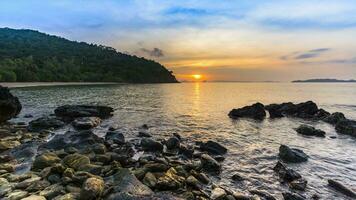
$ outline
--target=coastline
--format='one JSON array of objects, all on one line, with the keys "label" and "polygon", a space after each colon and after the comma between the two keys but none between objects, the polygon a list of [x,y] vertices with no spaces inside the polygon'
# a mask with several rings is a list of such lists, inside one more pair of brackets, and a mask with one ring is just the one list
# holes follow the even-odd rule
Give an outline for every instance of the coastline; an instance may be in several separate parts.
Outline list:
[{"label": "coastline", "polygon": [[109,82],[1,82],[0,85],[6,87],[11,88],[15,88],[34,87],[40,87],[44,86],[48,87],[53,86],[67,86],[86,85],[116,85],[125,84],[127,83]]}]

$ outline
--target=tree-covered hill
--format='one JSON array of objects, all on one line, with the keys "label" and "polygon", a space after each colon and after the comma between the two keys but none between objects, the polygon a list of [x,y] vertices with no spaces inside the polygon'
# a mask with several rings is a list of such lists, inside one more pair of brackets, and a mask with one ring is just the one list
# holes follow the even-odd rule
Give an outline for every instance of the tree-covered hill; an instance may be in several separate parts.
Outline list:
[{"label": "tree-covered hill", "polygon": [[80,42],[70,41],[66,39],[41,33],[37,31],[29,30],[18,30],[6,28],[0,28],[0,81],[12,82],[16,81],[21,82],[26,82],[41,81],[45,82],[52,81],[61,81],[65,82],[69,81],[114,82],[151,83],[162,83],[177,82],[175,77],[165,67],[158,63],[150,60],[117,52],[114,48]]}]

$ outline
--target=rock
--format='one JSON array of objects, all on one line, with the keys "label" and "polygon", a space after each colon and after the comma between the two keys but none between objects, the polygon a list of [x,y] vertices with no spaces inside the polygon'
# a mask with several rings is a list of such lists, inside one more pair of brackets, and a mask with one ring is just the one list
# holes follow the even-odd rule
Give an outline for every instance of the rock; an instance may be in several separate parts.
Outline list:
[{"label": "rock", "polygon": [[227,195],[225,190],[221,188],[217,187],[214,189],[213,189],[211,194],[210,199],[215,200],[221,200],[225,198],[226,196]]},{"label": "rock", "polygon": [[29,192],[37,192],[42,190],[49,186],[50,186],[50,182],[49,182],[46,180],[38,180],[40,181],[36,181],[32,183],[30,183],[32,184],[28,186],[25,190]]},{"label": "rock", "polygon": [[192,158],[194,153],[194,148],[193,146],[189,146],[181,144],[180,146],[179,153],[180,153],[187,157],[188,158]]},{"label": "rock", "polygon": [[12,164],[8,163],[0,163],[0,170],[5,170],[7,172],[14,172],[15,170],[15,168]]},{"label": "rock", "polygon": [[142,138],[141,141],[141,146],[143,150],[148,151],[157,151],[162,152],[163,150],[163,145],[161,143],[154,140],[150,138]]},{"label": "rock", "polygon": [[336,124],[335,128],[338,133],[350,135],[356,137],[356,121],[352,120],[341,120]]},{"label": "rock", "polygon": [[315,118],[319,120],[324,120],[330,116],[330,113],[326,111],[323,109],[319,109],[317,113],[315,114],[314,115]]},{"label": "rock", "polygon": [[92,151],[96,154],[105,154],[107,150],[105,145],[101,143],[95,143],[97,144],[93,144],[92,147]]},{"label": "rock", "polygon": [[260,120],[264,118],[265,118],[266,114],[264,107],[264,105],[260,103],[257,103],[250,106],[246,106],[242,108],[230,110],[229,117],[235,119],[247,117],[247,118],[251,118]]},{"label": "rock", "polygon": [[72,147],[77,149],[80,150],[86,149],[90,149],[93,144],[99,143],[103,143],[103,139],[99,137],[92,132],[85,130],[87,131],[75,132],[67,132],[64,134],[56,134],[53,139],[43,144],[38,148],[41,150],[56,150],[67,149],[68,147]]},{"label": "rock", "polygon": [[274,118],[286,116],[291,116],[305,119],[316,118],[320,119],[318,118],[325,117],[327,114],[328,116],[327,112],[321,109],[318,109],[317,105],[313,102],[312,101],[309,101],[301,103],[297,104],[294,104],[290,102],[279,104],[272,104],[265,106],[265,109],[268,110],[271,118]]},{"label": "rock", "polygon": [[334,189],[342,193],[347,196],[354,198],[356,198],[356,192],[348,188],[344,185],[341,183],[334,180],[329,179],[328,181],[328,185]]},{"label": "rock", "polygon": [[8,194],[7,197],[8,200],[20,200],[28,196],[28,192],[24,191],[17,190],[15,191],[14,191]]},{"label": "rock", "polygon": [[303,177],[297,172],[292,169],[288,168],[282,163],[278,161],[278,162],[274,168],[273,169],[274,171],[278,173],[280,178],[284,181],[289,182],[299,179]]},{"label": "rock", "polygon": [[31,195],[31,196],[21,199],[24,200],[45,200],[47,199],[43,196],[35,195]]},{"label": "rock", "polygon": [[12,95],[7,87],[4,87],[0,86],[0,123],[4,122],[12,118],[17,116],[20,112],[22,108],[21,104],[17,97],[16,97]]},{"label": "rock", "polygon": [[47,180],[52,184],[57,183],[61,181],[61,177],[59,175],[55,174],[52,174],[48,176]]},{"label": "rock", "polygon": [[325,137],[325,132],[319,129],[315,129],[314,127],[306,125],[302,125],[300,126],[296,129],[297,133],[308,136]]},{"label": "rock", "polygon": [[318,112],[319,110],[317,106],[314,102],[310,101],[307,101],[307,102],[296,104],[296,113],[294,115],[297,117],[305,119],[309,118],[313,118]]},{"label": "rock", "polygon": [[176,137],[172,137],[168,139],[165,144],[168,150],[169,148],[169,150],[178,149],[180,146],[180,140]]},{"label": "rock", "polygon": [[269,112],[270,118],[280,118],[284,116],[282,112],[282,106],[278,104],[272,104],[265,106],[265,109]]},{"label": "rock", "polygon": [[208,176],[206,174],[201,172],[202,173],[199,173],[193,170],[191,170],[190,174],[191,172],[191,176],[192,175],[196,178],[202,183],[205,184],[209,184],[210,180]]},{"label": "rock", "polygon": [[308,160],[308,156],[301,150],[294,148],[289,148],[289,147],[285,145],[281,145],[279,149],[279,156],[283,161],[293,163],[305,162]]},{"label": "rock", "polygon": [[14,140],[3,140],[1,141],[0,142],[0,153],[18,146],[22,144],[18,141]]},{"label": "rock", "polygon": [[41,180],[41,178],[39,177],[32,177],[34,178],[27,179],[23,181],[16,184],[15,187],[17,189],[24,189],[30,186],[30,185],[34,185],[37,182]]},{"label": "rock", "polygon": [[188,185],[194,188],[199,188],[200,186],[200,184],[198,180],[193,176],[188,176],[188,178],[186,180],[187,185]]},{"label": "rock", "polygon": [[239,192],[233,192],[233,195],[236,200],[252,200],[252,197],[249,195]]},{"label": "rock", "polygon": [[79,195],[80,194],[72,193],[67,193],[67,194],[60,196],[55,197],[53,200],[74,200],[78,199]]},{"label": "rock", "polygon": [[326,122],[334,125],[341,121],[346,120],[346,118],[344,114],[340,112],[336,112],[334,113],[333,113],[329,116],[323,119],[323,121],[325,121]]},{"label": "rock", "polygon": [[169,169],[169,166],[165,164],[161,163],[147,163],[149,164],[145,164],[144,167],[146,170],[147,171],[155,173],[156,172],[164,172]]},{"label": "rock", "polygon": [[298,190],[305,191],[305,190],[307,186],[307,181],[303,179],[298,179],[296,180],[295,180],[289,183],[289,187],[295,190]]},{"label": "rock", "polygon": [[30,122],[29,123],[28,130],[31,131],[36,132],[44,130],[54,128],[52,129],[57,129],[62,127],[65,126],[65,123],[57,118],[51,117],[43,117],[36,119]]},{"label": "rock", "polygon": [[93,128],[97,126],[101,123],[101,119],[98,117],[79,117],[81,118],[76,118],[72,123],[73,127],[79,130],[85,130]]},{"label": "rock", "polygon": [[177,175],[177,171],[173,168],[170,168],[164,175],[158,179],[156,186],[157,189],[162,191],[169,190],[176,190],[182,187],[185,180],[185,178]]},{"label": "rock", "polygon": [[80,195],[80,199],[85,200],[89,200],[98,199],[102,194],[104,190],[105,185],[103,180],[99,178],[94,178],[94,177],[92,178],[88,178],[84,183],[81,190]]},{"label": "rock", "polygon": [[227,149],[223,146],[220,144],[216,142],[212,141],[209,140],[209,141],[200,144],[200,149],[203,151],[205,151],[209,153],[214,154],[221,155],[226,153],[227,151]]},{"label": "rock", "polygon": [[201,168],[207,171],[214,172],[220,172],[221,168],[221,165],[213,158],[207,154],[202,154],[201,157]]},{"label": "rock", "polygon": [[32,118],[35,117],[31,114],[26,114],[22,117],[27,118]]},{"label": "rock", "polygon": [[125,199],[125,197],[130,197],[133,199],[137,199],[150,196],[154,194],[153,193],[151,189],[147,186],[141,183],[128,169],[122,168],[118,170],[116,174],[112,176],[105,179],[105,183],[113,185],[113,192],[109,195],[107,199],[111,200],[120,199]]},{"label": "rock", "polygon": [[239,173],[235,173],[231,178],[233,179],[231,180],[238,181],[243,181],[244,179]]},{"label": "rock", "polygon": [[2,183],[0,186],[0,197],[4,196],[11,192],[12,190],[12,185],[8,183]]},{"label": "rock", "polygon": [[98,117],[104,119],[112,116],[113,111],[114,112],[113,108],[106,106],[100,106],[80,105],[65,105],[59,107],[55,109],[55,115],[62,118],[71,119],[82,117]]},{"label": "rock", "polygon": [[271,195],[271,194],[266,191],[262,190],[250,190],[250,193],[253,194],[257,195],[261,197],[266,200],[276,200],[276,198]]},{"label": "rock", "polygon": [[68,167],[72,168],[76,170],[79,170],[85,167],[86,167],[86,165],[90,164],[90,159],[86,156],[80,154],[74,153],[76,154],[71,154],[67,156],[63,159],[63,164]]},{"label": "rock", "polygon": [[33,167],[31,167],[35,170],[38,170],[43,169],[47,167],[49,167],[55,164],[56,163],[60,163],[61,161],[61,159],[54,153],[45,153],[41,155],[36,157],[34,162],[33,163]]},{"label": "rock", "polygon": [[155,175],[150,172],[149,172],[147,173],[146,173],[143,179],[143,183],[148,186],[148,187],[153,188],[155,187],[157,183],[157,179],[156,179]]},{"label": "rock", "polygon": [[295,193],[285,192],[286,193],[282,193],[284,200],[306,200],[306,198],[300,195]]},{"label": "rock", "polygon": [[152,137],[152,135],[146,130],[140,130],[138,133],[138,137]]},{"label": "rock", "polygon": [[107,141],[112,140],[114,143],[119,144],[123,144],[125,143],[125,139],[124,135],[120,132],[116,131],[109,131],[106,133],[105,140]]}]

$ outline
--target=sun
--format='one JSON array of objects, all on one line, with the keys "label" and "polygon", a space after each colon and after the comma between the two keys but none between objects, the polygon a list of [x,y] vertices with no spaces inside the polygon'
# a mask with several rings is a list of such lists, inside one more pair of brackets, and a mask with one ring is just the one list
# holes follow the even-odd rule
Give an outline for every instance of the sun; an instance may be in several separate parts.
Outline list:
[{"label": "sun", "polygon": [[196,80],[197,80],[201,79],[202,75],[198,74],[195,74],[191,76]]}]

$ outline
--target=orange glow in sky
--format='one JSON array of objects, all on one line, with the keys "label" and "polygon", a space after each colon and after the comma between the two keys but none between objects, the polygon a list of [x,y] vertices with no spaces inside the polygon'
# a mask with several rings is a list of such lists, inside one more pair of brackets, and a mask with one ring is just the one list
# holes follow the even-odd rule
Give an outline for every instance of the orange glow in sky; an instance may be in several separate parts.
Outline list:
[{"label": "orange glow in sky", "polygon": [[203,75],[198,74],[195,74],[191,76],[196,80],[200,80],[202,76]]}]

